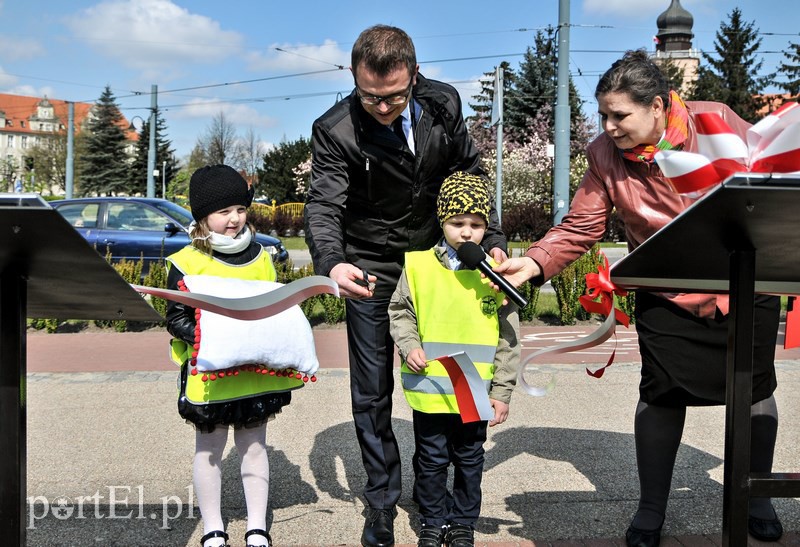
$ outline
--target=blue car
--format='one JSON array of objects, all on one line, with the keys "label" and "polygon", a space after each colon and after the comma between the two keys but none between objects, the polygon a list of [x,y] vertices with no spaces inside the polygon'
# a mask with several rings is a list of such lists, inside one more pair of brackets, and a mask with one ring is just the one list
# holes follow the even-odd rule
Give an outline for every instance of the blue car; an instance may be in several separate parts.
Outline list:
[{"label": "blue car", "polygon": [[[123,197],[90,197],[54,201],[49,203],[103,256],[110,252],[113,261],[124,259],[135,261],[144,258],[143,274],[147,272],[150,265],[175,252],[189,244],[188,228],[193,219],[189,211],[171,201],[155,198]],[[256,239],[271,255],[274,262],[283,262],[289,257],[288,253],[279,239],[257,232]]]}]

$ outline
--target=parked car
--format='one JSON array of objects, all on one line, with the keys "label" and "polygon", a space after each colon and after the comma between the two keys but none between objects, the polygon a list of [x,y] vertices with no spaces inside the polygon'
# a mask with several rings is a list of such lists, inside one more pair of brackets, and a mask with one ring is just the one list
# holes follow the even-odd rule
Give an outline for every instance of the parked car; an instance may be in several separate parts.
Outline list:
[{"label": "parked car", "polygon": [[[189,244],[188,228],[193,219],[189,211],[171,201],[155,198],[121,197],[92,197],[51,201],[51,205],[103,256],[110,252],[113,261],[124,259],[138,261],[143,255],[144,261],[143,273],[147,272],[151,264],[179,250]],[[256,239],[271,255],[274,262],[283,262],[289,257],[288,253],[280,239],[257,232]]]}]

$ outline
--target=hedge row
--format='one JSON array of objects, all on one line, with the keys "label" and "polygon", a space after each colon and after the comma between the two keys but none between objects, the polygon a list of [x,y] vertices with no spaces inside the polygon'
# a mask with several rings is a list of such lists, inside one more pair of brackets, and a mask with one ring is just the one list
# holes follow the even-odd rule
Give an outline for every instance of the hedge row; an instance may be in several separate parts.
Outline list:
[{"label": "hedge row", "polygon": [[[559,311],[559,321],[561,325],[572,325],[578,320],[585,320],[590,318],[589,314],[580,306],[579,297],[586,293],[585,274],[595,272],[603,261],[597,246],[551,279]],[[301,302],[300,307],[313,325],[321,323],[335,324],[345,321],[345,300],[331,295],[318,295]],[[314,274],[312,265],[308,265],[295,269],[291,259],[276,265],[277,281],[285,284]],[[529,322],[538,317],[537,308],[541,289],[526,282],[519,290],[528,301],[528,305],[520,311],[520,321]],[[113,265],[117,272],[129,283],[138,283],[141,278],[142,261],[123,260]],[[142,281],[143,285],[161,288],[166,288],[166,269],[162,263],[152,266]],[[94,320],[95,325],[105,328],[112,328],[119,333],[129,330],[140,330],[141,323],[130,324],[124,320],[114,320],[108,321]],[[56,319],[32,319],[29,324],[34,328],[55,332],[64,321]],[[618,299],[619,308],[633,318],[633,296],[629,295]],[[167,302],[159,297],[146,297],[157,312],[165,316]]]}]

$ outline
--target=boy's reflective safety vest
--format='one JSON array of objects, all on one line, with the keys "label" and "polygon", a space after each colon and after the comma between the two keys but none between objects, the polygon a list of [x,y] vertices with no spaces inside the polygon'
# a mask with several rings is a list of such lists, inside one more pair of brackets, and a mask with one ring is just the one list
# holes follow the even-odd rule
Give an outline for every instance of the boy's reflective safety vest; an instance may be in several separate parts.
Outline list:
[{"label": "boy's reflective safety vest", "polygon": [[401,379],[406,400],[413,409],[427,413],[458,413],[459,411],[451,381],[443,365],[431,359],[463,351],[470,357],[489,391],[494,371],[494,358],[499,338],[498,310],[505,296],[490,288],[487,280],[482,280],[479,272],[472,270],[451,271],[441,264],[434,250],[405,253],[405,271],[416,315],[418,330],[428,363],[427,367],[418,373],[413,372],[404,362],[401,367]]},{"label": "boy's reflective safety vest", "polygon": [[[185,395],[189,402],[196,404],[203,404],[230,401],[271,392],[287,391],[303,387],[304,383],[301,379],[275,376],[252,371],[240,371],[238,375],[212,381],[202,381],[201,375],[186,374],[186,382]],[[186,275],[205,275],[253,280],[274,281],[277,276],[270,257],[264,249],[249,263],[238,265],[229,264],[200,251],[194,247],[188,246],[166,258],[169,267],[176,267]],[[194,348],[182,340],[174,338],[170,341],[171,349],[171,360],[182,366],[186,366]],[[236,341],[231,339],[231,351],[236,351]]]}]

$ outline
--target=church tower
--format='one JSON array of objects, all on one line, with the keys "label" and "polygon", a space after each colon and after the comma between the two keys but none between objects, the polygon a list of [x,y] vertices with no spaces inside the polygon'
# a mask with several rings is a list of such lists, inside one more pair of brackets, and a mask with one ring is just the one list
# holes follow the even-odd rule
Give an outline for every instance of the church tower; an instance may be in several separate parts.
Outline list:
[{"label": "church tower", "polygon": [[696,77],[696,72],[699,65],[699,51],[692,48],[692,40],[694,36],[692,31],[693,23],[693,16],[681,6],[680,0],[671,0],[669,7],[657,17],[658,32],[654,39],[656,43],[656,50],[653,56],[655,62],[668,62],[683,71],[683,84],[678,92],[685,92],[688,86]]}]

